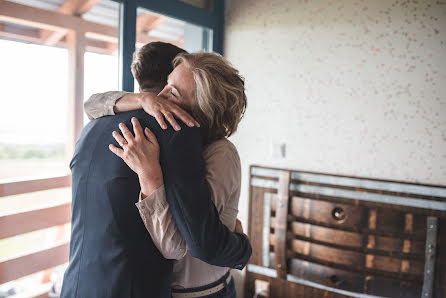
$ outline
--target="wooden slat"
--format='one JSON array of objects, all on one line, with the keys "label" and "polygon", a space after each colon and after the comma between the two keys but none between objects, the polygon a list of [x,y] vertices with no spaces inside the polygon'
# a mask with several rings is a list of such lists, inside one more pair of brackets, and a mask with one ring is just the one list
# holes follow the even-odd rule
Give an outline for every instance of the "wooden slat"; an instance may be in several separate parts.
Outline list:
[{"label": "wooden slat", "polygon": [[19,4],[3,0],[0,0],[0,20],[12,23],[24,24],[23,25],[56,31],[63,31],[72,30],[80,32],[84,32],[96,39],[113,42],[117,42],[118,38],[118,29],[114,27],[83,20],[82,18],[68,15],[60,14],[60,13],[37,8]]},{"label": "wooden slat", "polygon": [[52,247],[36,251],[30,253],[0,261],[0,284],[1,284],[35,273],[52,267],[66,263],[68,261],[69,251],[69,243],[67,242]]},{"label": "wooden slat", "polygon": [[0,37],[23,40],[35,43],[40,43],[40,41],[39,32],[35,30],[26,28],[21,28],[16,26],[12,26],[8,24],[0,24]]},{"label": "wooden slat", "polygon": [[[17,26],[5,24],[0,24],[0,36],[9,39],[31,42],[37,44],[42,44],[42,41],[39,35],[39,31],[31,29],[17,27]],[[87,40],[86,51],[104,54],[111,54],[113,51],[113,49],[109,48],[109,43],[98,40]],[[66,47],[66,42],[64,37],[56,44],[59,46]]]},{"label": "wooden slat", "polygon": [[38,230],[69,223],[71,219],[71,202],[61,204],[45,208],[23,212],[8,214],[4,215],[0,215],[0,239],[8,238],[13,236]]},{"label": "wooden slat", "polygon": [[248,229],[248,233],[253,250],[251,255],[250,262],[257,264],[262,264],[262,236],[264,209],[263,210],[264,202],[264,192],[257,188],[251,186],[250,194],[249,211],[251,220]]},{"label": "wooden slat", "polygon": [[0,182],[0,197],[8,196],[26,193],[59,188],[68,187],[71,185],[71,175],[67,175],[63,176],[54,177],[46,178],[42,178],[38,179],[17,181],[3,180],[9,182]]},{"label": "wooden slat", "polygon": [[[118,42],[118,28],[84,20],[80,17],[72,16],[28,6],[10,2],[4,0],[0,0],[0,19],[6,22],[19,24],[51,31],[60,31],[62,35],[66,35],[69,30],[85,33],[88,38],[111,43],[107,49],[108,53],[113,52]],[[182,41],[175,41],[151,37],[146,34],[137,34],[136,43],[138,47],[150,42],[159,41],[171,43],[181,47]],[[29,38],[25,34],[23,39]]]},{"label": "wooden slat", "polygon": [[[296,236],[310,238],[317,241],[322,241],[329,244],[335,244],[356,249],[362,249],[364,243],[367,242],[368,234],[346,231],[312,225],[306,223],[296,222],[289,222],[290,227],[289,231]],[[375,244],[374,249],[391,253],[395,252],[399,253],[403,244],[406,239],[379,236],[375,236]],[[412,242],[410,253],[424,258],[425,243],[422,241],[407,240]],[[271,221],[271,226],[274,227],[275,223],[275,217]]]},{"label": "wooden slat", "polygon": [[[58,9],[57,11],[62,14],[69,15],[76,15],[78,16],[86,13],[98,3],[101,1],[99,0],[66,0]],[[66,33],[66,32],[58,30],[59,31],[41,30],[40,35],[43,44],[52,46],[62,39]]]},{"label": "wooden slat", "polygon": [[[396,251],[383,250],[372,248],[366,248],[344,245],[335,243],[330,241],[332,239],[325,238],[322,240],[318,240],[314,237],[308,237],[297,235],[293,236],[289,235],[288,243],[294,239],[303,241],[307,244],[304,246],[308,246],[312,244],[317,244],[333,248],[341,249],[347,251],[356,252],[367,255],[373,255],[395,258],[406,260],[410,259],[415,260],[423,261],[424,259],[423,255],[419,253],[418,254],[412,253],[407,253]],[[271,234],[270,239],[270,245],[275,247],[276,243],[276,238],[274,234]],[[307,250],[305,254],[308,254]],[[341,240],[337,242],[342,242]]]},{"label": "wooden slat", "polygon": [[[290,213],[295,216],[317,221],[321,221],[331,225],[346,227],[366,227],[367,223],[366,218],[367,208],[361,206],[357,206],[313,200],[297,197],[292,197],[290,207],[291,208]],[[341,220],[337,219],[334,214],[334,210],[342,210],[344,214],[345,218]],[[306,204],[309,204],[309,213],[306,215],[302,206]],[[272,209],[274,210],[275,205],[273,200]]]},{"label": "wooden slat", "polygon": [[[300,170],[268,167],[257,165],[251,165],[250,168],[251,177],[261,176],[264,175],[277,180],[277,173],[281,171],[287,170],[292,173],[292,178],[291,183],[318,185],[313,182],[306,179],[296,179],[294,174],[313,175],[330,178],[356,180],[350,189],[355,189],[367,192],[373,192],[383,194],[391,194],[421,198],[442,201],[446,201],[446,197],[431,195],[416,194],[417,191],[413,192],[413,187],[418,188],[442,189],[446,192],[446,189],[444,185],[413,183],[394,180],[389,180],[351,176],[318,172],[302,171]],[[397,188],[407,188],[412,189],[407,191],[399,190],[401,191],[388,191],[384,188],[392,184],[393,186],[397,185]],[[358,187],[357,185],[364,185],[364,182],[375,184],[373,188]],[[340,183],[331,183],[329,184],[325,184],[338,188],[342,188],[348,185],[340,185]],[[385,186],[377,185],[384,182]],[[259,172],[266,174],[258,175]]]},{"label": "wooden slat", "polygon": [[[313,257],[331,262],[339,263],[354,267],[363,266],[364,265],[364,251],[357,251],[350,249],[348,250],[343,247],[330,245],[330,246],[320,243],[310,242],[311,247],[309,255]],[[401,260],[405,256],[411,259],[406,259],[411,265],[411,272],[422,274],[424,266],[423,258],[416,258],[408,254],[400,253],[390,256],[385,252],[371,249],[366,249],[365,252],[373,257],[373,267],[365,266],[367,268],[376,268],[384,271],[397,272],[401,272]],[[294,239],[290,240],[290,249],[300,254],[305,254],[304,249],[308,242],[300,239]]]},{"label": "wooden slat", "polygon": [[86,45],[86,39],[82,32],[72,31],[67,34],[66,42],[67,40],[67,47],[69,55],[68,72],[69,79],[68,90],[68,112],[67,116],[68,142],[66,143],[65,154],[67,161],[73,157],[76,141],[83,126],[83,107],[84,85],[84,57]]},{"label": "wooden slat", "polygon": [[136,21],[136,31],[137,33],[144,32],[148,32],[154,29],[163,23],[167,21],[167,17],[158,15],[155,15],[151,13],[144,13],[139,16],[138,17]]},{"label": "wooden slat", "polygon": [[[310,243],[310,249],[309,253],[305,253],[305,246],[308,242],[296,239],[292,239],[290,245],[290,250],[300,255],[305,255],[312,259],[334,264],[342,265],[349,270],[357,270],[361,268],[368,271],[369,267],[364,267],[364,255],[362,252],[358,252],[336,248],[314,243]],[[392,272],[397,273],[401,272],[400,269],[401,260],[402,259],[384,256],[374,255],[374,264],[373,269],[376,269],[382,272]],[[409,260],[411,268],[410,273],[419,275],[420,276],[423,274],[424,264],[423,260],[413,259]]]},{"label": "wooden slat", "polygon": [[25,291],[18,294],[12,296],[8,296],[8,298],[49,298],[48,294],[54,284],[53,282],[50,282],[46,283],[37,285],[33,285],[32,289],[26,289]]},{"label": "wooden slat", "polygon": [[416,273],[408,272],[395,272],[385,271],[377,269],[371,268],[367,268],[360,266],[354,267],[340,263],[332,262],[321,259],[311,257],[306,255],[290,251],[289,250],[288,255],[289,259],[294,258],[307,261],[313,263],[322,265],[337,269],[365,274],[368,275],[380,276],[384,278],[393,279],[400,281],[405,281],[413,283],[417,283],[418,285],[422,285],[422,275]]},{"label": "wooden slat", "polygon": [[424,238],[422,236],[413,234],[397,234],[392,232],[380,231],[374,231],[367,228],[360,228],[350,227],[336,226],[317,221],[307,219],[298,217],[288,216],[288,221],[293,221],[305,223],[318,226],[330,228],[351,232],[369,234],[381,236],[386,237],[390,237],[402,239],[407,239],[420,241],[424,241]]},{"label": "wooden slat", "polygon": [[[324,290],[310,286],[307,286],[280,279],[278,279],[263,275],[254,273],[248,271],[247,274],[245,288],[245,297],[256,297],[255,288],[255,280],[263,280],[269,282],[271,286],[271,289],[269,297],[275,298],[278,297],[312,297],[335,298],[346,298],[346,296],[341,294],[336,293],[329,290],[328,289]],[[263,297],[262,295],[257,297]]]},{"label": "wooden slat", "polygon": [[287,271],[287,252],[286,254],[287,246],[287,219],[289,200],[289,192],[290,172],[285,171],[281,173],[279,180],[279,187],[278,192],[276,196],[276,219],[275,234],[276,244],[274,248],[276,258],[275,261],[275,265],[278,277],[282,279],[286,279]]}]

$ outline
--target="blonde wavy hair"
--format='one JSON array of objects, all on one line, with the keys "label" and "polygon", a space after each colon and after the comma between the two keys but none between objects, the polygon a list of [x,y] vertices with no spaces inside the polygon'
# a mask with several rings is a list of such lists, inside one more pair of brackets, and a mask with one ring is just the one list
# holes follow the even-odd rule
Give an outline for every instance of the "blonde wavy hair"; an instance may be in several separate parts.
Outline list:
[{"label": "blonde wavy hair", "polygon": [[247,98],[245,93],[244,80],[239,74],[238,70],[233,67],[227,60],[220,55],[213,53],[200,52],[190,54],[186,53],[182,53],[175,57],[173,64],[174,68],[183,63],[184,63],[192,73],[196,86],[194,94],[194,99],[192,107],[192,114],[200,124],[202,129],[202,133],[206,144],[222,138],[231,136],[236,130],[246,110],[247,104]]}]

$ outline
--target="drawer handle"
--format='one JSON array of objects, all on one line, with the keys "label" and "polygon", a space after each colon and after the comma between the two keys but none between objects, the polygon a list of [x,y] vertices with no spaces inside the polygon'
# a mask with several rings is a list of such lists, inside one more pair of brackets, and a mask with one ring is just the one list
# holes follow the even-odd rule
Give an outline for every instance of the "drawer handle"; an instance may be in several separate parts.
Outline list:
[{"label": "drawer handle", "polygon": [[346,214],[344,210],[340,207],[335,207],[332,211],[332,217],[337,221],[342,221],[346,218]]}]

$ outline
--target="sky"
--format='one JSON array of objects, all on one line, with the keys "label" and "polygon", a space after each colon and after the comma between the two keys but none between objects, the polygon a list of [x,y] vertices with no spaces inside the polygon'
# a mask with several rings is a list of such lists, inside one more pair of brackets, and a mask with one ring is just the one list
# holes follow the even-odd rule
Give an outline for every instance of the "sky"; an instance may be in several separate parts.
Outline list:
[{"label": "sky", "polygon": [[[68,53],[66,49],[9,41],[0,39],[0,143],[17,144],[47,144],[62,143],[66,141],[67,134],[68,66]],[[118,90],[118,58],[114,56],[91,53],[86,53],[84,61],[84,101],[92,94],[112,90]]]}]

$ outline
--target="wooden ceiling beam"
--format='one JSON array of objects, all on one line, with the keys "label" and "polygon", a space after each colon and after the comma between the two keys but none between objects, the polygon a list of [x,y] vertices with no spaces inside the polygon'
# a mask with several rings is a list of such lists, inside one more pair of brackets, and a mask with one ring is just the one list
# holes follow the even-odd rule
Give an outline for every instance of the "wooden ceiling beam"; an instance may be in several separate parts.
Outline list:
[{"label": "wooden ceiling beam", "polygon": [[18,40],[31,42],[36,43],[40,43],[40,39],[39,32],[35,30],[17,27],[6,24],[0,24],[0,37],[3,37]]},{"label": "wooden ceiling beam", "polygon": [[136,31],[137,33],[142,32],[148,32],[154,29],[163,23],[167,21],[167,17],[151,14],[153,13],[143,13],[137,18],[136,23]]},{"label": "wooden ceiling beam", "polygon": [[75,16],[65,15],[59,13],[28,6],[15,3],[3,0],[0,0],[0,20],[11,23],[15,23],[37,28],[53,30],[54,31],[66,31],[71,30],[85,33],[87,37],[110,42],[117,42],[118,29],[110,26],[87,21]]},{"label": "wooden ceiling beam", "polygon": [[[29,29],[20,28],[6,24],[0,24],[0,37],[2,37],[19,41],[25,41],[37,44],[42,44],[42,40],[40,39],[39,32],[35,30]],[[102,41],[96,40],[87,40],[86,47],[86,51],[104,54],[112,54],[114,50],[110,49],[110,43]],[[59,46],[66,47],[66,41],[64,36],[56,45]]]},{"label": "wooden ceiling beam", "polygon": [[[78,17],[59,13],[19,4],[3,0],[0,0],[0,20],[11,23],[55,31],[60,31],[67,32],[71,30],[85,33],[87,40],[87,49],[97,49],[104,53],[111,53],[116,50],[118,39],[118,29],[111,26],[96,23],[84,20]],[[155,41],[160,41],[174,44],[180,47],[183,45],[182,40],[176,41],[150,37],[144,31],[151,30],[166,20],[165,17],[160,17],[155,19],[151,18],[152,22],[147,23],[143,27],[144,22],[140,21],[140,28],[144,28],[143,32],[138,33],[136,40],[137,47],[140,47],[147,43]],[[13,26],[4,25],[3,29],[7,28],[10,30],[2,30],[0,36],[23,39],[41,44],[42,40],[36,41],[37,36],[32,30],[13,28]],[[64,44],[64,40],[59,40],[56,44]],[[144,17],[146,22],[149,18]]]},{"label": "wooden ceiling beam", "polygon": [[[84,14],[93,8],[96,4],[100,2],[100,0],[67,0],[58,8],[57,12],[67,15],[71,15],[80,16]],[[64,37],[67,31],[54,31],[42,29],[40,31],[40,37],[42,40],[43,44],[48,45],[54,45]]]}]

